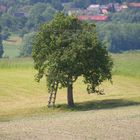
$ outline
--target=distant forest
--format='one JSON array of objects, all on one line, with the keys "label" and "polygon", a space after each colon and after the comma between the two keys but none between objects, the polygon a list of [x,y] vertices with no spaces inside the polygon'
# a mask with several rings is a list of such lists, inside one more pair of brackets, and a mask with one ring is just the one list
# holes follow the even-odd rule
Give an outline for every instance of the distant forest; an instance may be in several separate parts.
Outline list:
[{"label": "distant forest", "polygon": [[75,4],[75,7],[78,2],[79,4],[79,5],[84,3],[86,4],[87,2],[89,6],[89,4],[94,4],[92,3],[97,4],[97,3],[100,4],[105,4],[115,2],[119,3],[126,2],[140,2],[140,0],[23,0],[25,1],[21,0],[1,0],[1,2],[0,0],[1,4],[5,4],[9,5],[14,4],[34,4],[39,2],[46,3],[52,3],[50,4],[55,5],[55,3],[58,4],[60,4],[72,2],[74,6]]},{"label": "distant forest", "polygon": [[[30,36],[33,36],[33,33],[36,32],[42,23],[45,23],[50,21],[56,13],[61,11],[64,12],[68,11],[70,9],[78,8],[82,9],[86,8],[91,4],[105,4],[112,3],[135,2],[140,2],[140,0],[0,0],[0,25],[2,28],[2,40],[7,39],[10,34],[11,33],[15,33],[22,37],[25,42],[26,46],[24,45],[23,49],[20,50],[24,51],[20,54],[25,55],[30,55],[31,51],[31,50],[28,52],[24,50],[30,50],[28,49],[24,49],[24,47],[27,47],[26,39]],[[128,50],[140,49],[140,38],[139,40],[140,34],[140,8],[132,8],[116,13],[111,13],[107,16],[109,16],[109,21],[107,22],[98,23],[97,26],[97,30],[100,38],[107,44],[108,48],[111,52],[119,52],[123,51]]]},{"label": "distant forest", "polygon": [[[48,22],[53,18],[54,14],[60,11],[64,12],[70,10],[68,9],[77,8],[86,8],[91,4],[105,4],[113,2],[121,3],[124,2],[140,2],[140,0],[23,0],[0,0],[0,24],[3,28],[3,31],[17,32],[22,36],[30,31],[36,31],[40,24],[45,23],[43,22]],[[119,14],[111,15],[110,16],[110,20],[113,21],[119,21],[123,22],[126,21],[127,23],[132,22],[139,22],[140,18],[139,16],[140,14],[139,10],[134,9]]]},{"label": "distant forest", "polygon": [[43,3],[47,3],[53,5],[51,6],[58,10],[62,10],[64,8],[63,4],[65,3],[69,3],[71,6],[77,8],[75,7],[80,8],[84,8],[91,4],[104,4],[116,2],[116,3],[131,2],[140,2],[140,0],[0,0],[0,4],[3,4],[9,7],[14,6],[16,7],[26,5],[32,5],[38,3],[38,2]]}]

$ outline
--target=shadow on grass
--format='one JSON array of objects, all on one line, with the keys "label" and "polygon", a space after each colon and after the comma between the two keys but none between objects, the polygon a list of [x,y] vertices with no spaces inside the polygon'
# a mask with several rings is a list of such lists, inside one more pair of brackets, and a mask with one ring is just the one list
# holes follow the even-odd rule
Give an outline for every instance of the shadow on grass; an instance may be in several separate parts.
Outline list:
[{"label": "shadow on grass", "polygon": [[49,108],[46,106],[41,107],[37,108],[28,108],[20,109],[20,108],[14,112],[14,110],[12,113],[6,114],[0,116],[0,122],[5,122],[13,120],[21,119],[22,118],[35,117],[41,115],[42,117],[43,113],[45,115],[53,115],[57,113],[72,111],[85,111],[94,110],[107,109],[111,109],[119,107],[131,106],[136,105],[140,105],[139,99],[136,103],[136,101],[131,101],[124,99],[107,99],[105,100],[96,100],[84,102],[76,103],[74,107],[72,108],[68,107],[66,104],[56,105],[56,107],[50,108]]},{"label": "shadow on grass", "polygon": [[98,100],[84,102],[76,103],[74,107],[71,107],[73,108],[67,106],[66,104],[58,105],[55,107],[58,108],[61,110],[65,110],[78,111],[84,111],[93,110],[106,109],[110,109],[118,107],[123,107],[127,106],[140,105],[140,102],[131,101],[122,99],[110,99],[106,100],[100,100],[102,101]]}]

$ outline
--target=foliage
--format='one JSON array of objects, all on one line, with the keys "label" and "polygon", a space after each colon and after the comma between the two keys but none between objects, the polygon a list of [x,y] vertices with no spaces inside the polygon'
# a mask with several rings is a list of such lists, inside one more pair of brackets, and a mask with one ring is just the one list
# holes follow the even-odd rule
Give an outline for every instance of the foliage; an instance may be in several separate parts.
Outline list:
[{"label": "foliage", "polygon": [[[58,11],[60,11],[67,10],[63,8],[65,4],[70,5],[66,7],[74,8],[87,8],[89,5],[94,3],[105,4],[112,2],[118,2],[120,3],[125,1],[123,0],[83,0],[71,0],[73,1],[67,0],[24,0],[26,1],[19,0],[13,1],[5,0],[1,0],[1,4],[5,5],[7,7],[7,11],[3,13],[0,14],[0,21],[4,29],[7,29],[13,32],[23,32],[20,30],[35,31],[39,26],[39,25],[45,22],[49,22],[53,17],[53,15]],[[127,13],[127,12],[121,13],[119,14],[120,13],[111,16],[111,20],[130,21],[136,22],[139,21],[139,12],[133,11],[135,12],[131,12]],[[19,13],[21,12],[25,14],[26,15],[20,16],[22,17],[15,16],[15,13]],[[127,2],[131,1],[132,0],[127,0]],[[132,16],[130,15],[136,15],[134,16],[130,17]],[[66,9],[68,10],[70,8]]]},{"label": "foliage", "polygon": [[32,33],[25,34],[23,38],[23,43],[21,47],[20,54],[20,56],[31,56],[32,50],[32,46],[35,33],[36,32],[32,32]]},{"label": "foliage", "polygon": [[82,1],[80,0],[74,0],[73,5],[73,7],[82,8],[80,7],[85,8],[91,4],[91,1],[89,0]]},{"label": "foliage", "polygon": [[[67,13],[68,10],[72,8],[86,8],[91,4],[107,4],[113,2],[120,2],[118,3],[127,2],[140,2],[140,0],[108,0],[23,0],[16,0],[12,1],[6,0],[1,0],[1,4],[2,4],[7,7],[6,11],[0,13],[0,24],[2,27],[5,34],[5,35],[9,33],[10,32],[15,33],[23,37],[25,33],[26,34],[30,32],[38,31],[39,26],[44,23],[48,22],[52,20],[54,15],[59,11],[62,11]],[[139,28],[137,24],[135,29],[135,23],[139,24],[140,22],[140,10],[137,8],[128,8],[127,10],[123,10],[123,11],[110,14],[109,15],[109,21],[105,23],[105,25],[99,27],[100,33],[104,32],[105,33],[101,34],[103,40],[107,40],[108,42],[109,47],[109,51],[113,52],[117,52],[129,50],[134,49],[140,49],[138,45],[139,41],[138,37],[139,33],[138,34]],[[16,13],[23,13],[23,15],[21,16],[16,16]],[[133,26],[134,28],[133,34],[129,29],[130,27],[133,31]],[[134,24],[132,26],[128,25],[128,23]],[[130,43],[129,44],[127,39],[131,38],[130,39]],[[101,25],[98,21],[97,25]],[[116,22],[117,23],[116,30],[115,28]],[[136,44],[134,48],[132,44]],[[137,27],[138,31],[135,31]],[[116,35],[114,33],[115,31]],[[127,30],[128,27],[128,32]],[[135,39],[137,38],[138,40]]]},{"label": "foliage", "polygon": [[[2,26],[4,31],[8,29],[8,31],[14,32],[22,34],[25,32],[23,31],[34,31],[38,29],[39,25],[45,22],[46,22],[50,21],[53,17],[53,16],[57,11],[51,4],[38,2],[39,3],[33,3],[35,4],[31,5],[28,3],[26,4],[20,3],[16,2],[18,3],[13,3],[13,7],[11,3],[11,5],[9,5],[7,12],[2,13],[0,16],[0,23]],[[7,3],[6,5],[8,6]],[[18,15],[19,13],[19,17]]]},{"label": "foliage", "polygon": [[101,39],[108,43],[108,47],[109,51],[114,52],[119,52],[129,50],[135,50],[140,49],[140,45],[139,47],[140,42],[139,38],[140,34],[140,25],[138,24],[129,24],[123,23],[125,24],[121,24],[117,23],[119,24],[113,23],[115,24],[109,23],[111,24],[103,24],[98,26],[98,28],[99,34]]},{"label": "foliage", "polygon": [[140,9],[136,8],[131,8],[133,9],[130,8],[128,9],[121,11],[123,12],[119,12],[111,14],[110,15],[110,19],[111,21],[117,23],[115,22],[122,23],[139,23],[140,21]]},{"label": "foliage", "polygon": [[99,34],[101,39],[106,42],[107,42],[108,47],[109,51],[114,52],[119,52],[131,50],[139,50],[140,48],[139,43],[140,45],[139,35],[140,37],[140,19],[139,14],[140,16],[140,10],[135,8],[131,8],[133,9],[128,9],[121,12],[115,13],[110,15],[110,21],[106,23],[102,23],[97,25]]},{"label": "foliage", "polygon": [[15,19],[14,17],[9,14],[5,13],[0,17],[0,22],[1,26],[5,28],[6,30],[7,28],[10,29],[14,30],[15,29],[14,25],[16,24]]},{"label": "foliage", "polygon": [[1,35],[2,39],[3,40],[7,40],[9,38],[10,34],[9,32],[2,32],[2,37]]},{"label": "foliage", "polygon": [[80,21],[74,16],[66,16],[60,13],[49,23],[43,25],[37,34],[34,41],[33,50],[33,57],[35,65],[35,69],[38,70],[37,78],[38,82],[44,75],[47,76],[47,82],[50,91],[54,82],[58,82],[61,87],[68,87],[76,81],[78,77],[82,75],[84,78],[84,82],[88,85],[87,89],[89,93],[100,92],[95,88],[98,86],[106,79],[111,80],[112,61],[105,47],[98,39],[96,33],[95,25],[86,24]]},{"label": "foliage", "polygon": [[0,25],[0,27],[0,57],[1,59],[4,51],[3,50],[2,38],[1,27]]}]

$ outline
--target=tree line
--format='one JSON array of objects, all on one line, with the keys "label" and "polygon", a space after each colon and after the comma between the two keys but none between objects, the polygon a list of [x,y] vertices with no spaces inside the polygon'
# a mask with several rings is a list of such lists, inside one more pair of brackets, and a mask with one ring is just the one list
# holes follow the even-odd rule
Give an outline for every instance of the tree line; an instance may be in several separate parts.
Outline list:
[{"label": "tree line", "polygon": [[[97,28],[97,33],[100,39],[106,44],[107,48],[110,52],[116,53],[124,51],[133,50],[139,50],[140,48],[139,43],[140,45],[140,38],[139,40],[140,34],[140,24],[136,23],[126,23],[122,24],[118,23],[111,23],[105,24],[101,23],[103,24],[99,24],[95,27]],[[21,56],[31,56],[32,48],[32,41],[34,37],[35,33],[35,32],[27,34],[23,37],[23,44],[21,48]]]},{"label": "tree line", "polygon": [[[33,37],[34,32],[38,31],[39,28],[41,24],[47,23],[53,19],[53,17],[57,12],[66,10],[66,8],[84,8],[91,4],[95,3],[104,4],[112,2],[135,2],[135,1],[127,0],[72,0],[23,0],[11,0],[13,1],[5,0],[1,0],[1,4],[3,4],[7,6],[7,11],[3,13],[1,11],[0,16],[0,24],[2,28],[2,33],[1,38],[3,39],[7,39],[11,32],[13,32],[17,34],[23,38],[23,44],[21,48],[21,55],[23,56],[27,56],[31,55],[32,48],[31,45],[31,41]],[[138,45],[139,43],[139,39],[137,38],[139,35],[140,25],[139,27],[140,19],[140,9],[134,8],[130,9],[128,9],[121,12],[115,13],[110,13],[109,16],[109,21],[105,23],[98,23],[97,26],[100,38],[104,41],[107,42],[109,51],[114,52],[118,52],[126,50],[136,49],[140,49]],[[26,16],[17,16],[13,15],[17,12],[23,12],[27,14]],[[136,2],[140,2],[140,0],[135,0],[137,1]],[[136,45],[131,45],[131,44],[135,44]]]},{"label": "tree line", "polygon": [[0,25],[0,58],[2,58],[3,52],[3,51],[2,38],[2,33],[1,35],[2,31],[1,33],[2,29]]},{"label": "tree line", "polygon": [[106,43],[110,52],[115,52],[113,53],[119,52],[131,50],[136,50],[140,49],[140,38],[139,40],[140,34],[140,24],[136,23],[126,23],[122,24],[118,23],[109,23],[107,24],[102,24],[97,26],[98,28],[98,33],[100,37],[101,40]]},{"label": "tree line", "polygon": [[[8,9],[4,12],[0,12],[0,25],[2,26],[3,30],[3,32],[15,32],[22,36],[27,33],[33,31],[37,31],[40,24],[45,23],[50,21],[57,12],[62,11],[66,11],[70,8],[86,8],[91,4],[96,3],[103,4],[113,2],[118,2],[120,3],[125,1],[130,2],[132,1],[130,0],[23,0],[11,0],[13,1],[5,0],[1,0],[1,4],[5,5],[7,8]],[[135,9],[137,10],[132,9],[122,13],[114,14],[109,15],[110,19],[110,21],[114,21],[118,20],[119,21],[136,22],[140,21],[140,16],[139,18],[140,12],[140,10]],[[23,15],[19,16],[15,13],[23,13]],[[140,2],[140,0],[135,0],[138,2]]]}]

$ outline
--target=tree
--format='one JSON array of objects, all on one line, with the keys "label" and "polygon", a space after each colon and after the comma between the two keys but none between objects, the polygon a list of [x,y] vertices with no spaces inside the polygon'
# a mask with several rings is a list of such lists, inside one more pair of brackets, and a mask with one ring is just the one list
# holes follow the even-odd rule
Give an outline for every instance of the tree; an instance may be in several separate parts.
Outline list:
[{"label": "tree", "polygon": [[39,2],[39,3],[34,4],[31,9],[29,14],[30,14],[28,21],[28,24],[32,26],[37,28],[39,24],[45,21],[44,16],[43,18],[42,14],[45,10],[47,6],[46,4],[42,3]]},{"label": "tree", "polygon": [[2,30],[0,25],[0,57],[1,59],[4,51],[3,50],[2,39],[2,35],[1,30]]},{"label": "tree", "polygon": [[85,1],[79,0],[74,0],[73,2],[73,6],[79,8],[86,8],[91,4],[90,0],[83,0]]},{"label": "tree", "polygon": [[48,4],[45,10],[42,14],[46,22],[50,21],[53,17],[56,12],[57,12],[52,6]]},{"label": "tree", "polygon": [[87,85],[87,89],[88,93],[95,93],[93,92],[102,93],[96,89],[105,79],[111,80],[111,71],[113,63],[105,47],[99,40],[96,33],[96,29],[95,25],[84,23],[80,21],[74,16],[66,16],[60,12],[59,14],[55,16],[53,20],[47,24],[45,24],[41,27],[34,40],[33,47],[33,52],[34,66],[38,73],[36,76],[38,82],[43,76],[47,76],[47,82],[49,91],[51,91],[54,83],[58,83],[60,87],[67,87],[67,100],[70,107],[74,106],[73,95],[73,84],[77,79],[80,75],[84,77],[84,81]]},{"label": "tree", "polygon": [[108,44],[108,50],[111,52],[116,53],[124,51],[133,50],[139,50],[140,48],[139,43],[140,45],[140,38],[139,40],[140,32],[140,25],[137,23],[124,23],[122,24],[118,23],[112,24],[114,23],[109,23],[100,25],[96,26],[98,27],[98,32],[100,36],[100,39],[107,42]]},{"label": "tree", "polygon": [[59,0],[55,1],[57,0],[51,0],[51,3],[54,8],[60,11],[64,9],[63,8],[61,1]]},{"label": "tree", "polygon": [[32,48],[33,41],[35,33],[36,32],[30,32],[32,33],[25,34],[23,38],[23,43],[21,47],[20,54],[20,56],[31,56]]}]

